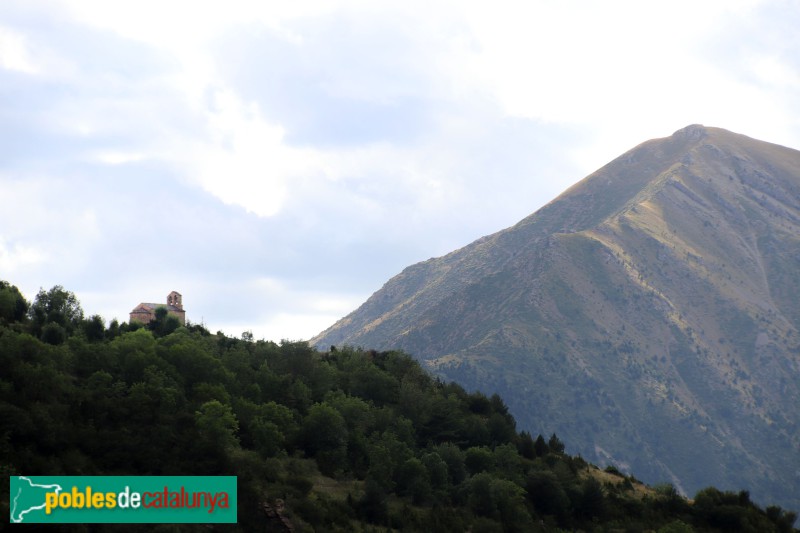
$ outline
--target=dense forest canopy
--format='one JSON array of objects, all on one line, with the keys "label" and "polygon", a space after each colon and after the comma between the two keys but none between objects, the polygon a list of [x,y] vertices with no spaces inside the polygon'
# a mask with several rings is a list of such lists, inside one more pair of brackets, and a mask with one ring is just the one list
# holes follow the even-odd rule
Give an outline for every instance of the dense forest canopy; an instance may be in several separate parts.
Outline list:
[{"label": "dense forest canopy", "polygon": [[[342,347],[321,353],[303,342],[256,342],[248,333],[238,340],[189,323],[184,328],[164,312],[149,324],[106,323],[97,314],[86,318],[76,296],[60,286],[40,291],[30,304],[12,284],[0,281],[0,454],[4,475],[237,475],[239,496],[238,526],[216,526],[247,531],[533,531],[713,531],[792,532],[796,514],[774,506],[762,508],[751,501],[746,490],[731,492],[708,487],[687,501],[669,484],[649,488],[611,467],[601,470],[565,453],[565,446],[555,434],[547,438],[518,431],[501,397],[472,392],[429,375],[407,354]],[[8,513],[8,485],[3,483],[2,507]]]}]

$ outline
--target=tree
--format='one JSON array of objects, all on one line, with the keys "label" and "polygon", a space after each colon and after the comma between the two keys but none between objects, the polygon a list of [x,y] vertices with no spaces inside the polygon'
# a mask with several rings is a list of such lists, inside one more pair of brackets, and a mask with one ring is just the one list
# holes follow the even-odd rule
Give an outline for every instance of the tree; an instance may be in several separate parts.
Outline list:
[{"label": "tree", "polygon": [[534,441],[530,433],[526,431],[520,432],[518,441],[517,445],[519,454],[523,457],[527,459],[535,459],[537,455]]},{"label": "tree", "polygon": [[176,316],[169,314],[168,309],[164,306],[160,306],[155,309],[155,316],[147,326],[153,332],[156,337],[162,337],[173,333],[180,325],[180,321]]},{"label": "tree", "polygon": [[421,504],[429,497],[431,490],[430,478],[427,470],[422,462],[416,458],[411,458],[406,461],[398,468],[397,477],[397,492],[402,495],[410,496],[414,504]]},{"label": "tree", "polygon": [[497,509],[499,519],[503,525],[503,531],[530,531],[532,524],[531,518],[525,507],[524,489],[511,481],[504,479],[493,479],[490,487],[491,493],[491,497]]},{"label": "tree", "polygon": [[588,477],[584,482],[582,486],[576,502],[572,502],[576,513],[580,517],[586,520],[591,520],[597,517],[602,517],[605,512],[605,499],[600,481],[592,477]]},{"label": "tree", "polygon": [[487,416],[492,413],[492,405],[489,399],[484,394],[477,392],[470,396],[468,403],[471,412],[478,415]]},{"label": "tree", "polygon": [[323,402],[312,405],[300,428],[300,438],[301,444],[309,455],[317,458],[318,467],[323,474],[330,475],[345,467],[346,447],[348,432],[346,422],[339,412]]},{"label": "tree", "polygon": [[497,509],[496,503],[493,501],[491,487],[494,478],[487,472],[482,472],[471,477],[467,483],[468,487],[468,491],[467,502],[469,506],[477,515],[491,517],[496,513]]},{"label": "tree", "polygon": [[38,336],[42,335],[42,330],[46,323],[54,323],[63,327],[70,335],[83,319],[84,314],[76,295],[59,285],[55,285],[48,291],[40,289],[28,311],[28,315],[33,323],[33,332]]},{"label": "tree", "polygon": [[371,479],[367,478],[364,489],[364,494],[358,504],[359,510],[362,515],[367,521],[378,524],[385,524],[388,517],[388,506],[385,488]]},{"label": "tree", "polygon": [[115,354],[121,370],[121,376],[127,383],[131,384],[144,379],[144,370],[151,365],[158,366],[166,363],[156,354],[156,342],[151,332],[141,329],[124,334],[110,343],[110,348]]},{"label": "tree", "polygon": [[465,466],[465,454],[459,447],[451,443],[444,443],[435,447],[434,450],[442,459],[446,463],[449,482],[453,485],[459,485],[467,476],[467,472]]},{"label": "tree", "polygon": [[346,421],[349,431],[365,433],[372,422],[373,417],[370,405],[360,398],[345,395],[342,391],[337,391],[329,392],[325,397],[325,403],[338,411]]},{"label": "tree", "polygon": [[487,447],[472,447],[467,449],[465,455],[465,465],[471,474],[476,474],[485,471],[491,470],[494,465],[494,457],[492,451]]},{"label": "tree", "polygon": [[771,505],[766,508],[765,513],[767,517],[775,524],[780,533],[791,533],[793,530],[793,525],[797,518],[797,513],[783,510],[780,506]]},{"label": "tree", "polygon": [[507,415],[495,412],[489,418],[487,424],[487,428],[493,445],[511,441],[515,438],[515,427],[510,423],[509,423]]},{"label": "tree", "polygon": [[666,509],[671,514],[677,514],[686,510],[687,505],[685,500],[671,483],[665,483],[654,486],[654,488],[660,497],[657,502],[657,505]]},{"label": "tree", "polygon": [[257,417],[252,421],[250,430],[256,450],[264,457],[274,457],[284,446],[284,435],[276,424],[261,417]]},{"label": "tree", "polygon": [[542,435],[540,433],[534,443],[535,456],[542,457],[549,452],[549,448]]},{"label": "tree", "polygon": [[508,408],[505,403],[500,396],[495,392],[490,398],[491,405],[494,412],[503,415],[508,415]]},{"label": "tree", "polygon": [[108,329],[105,336],[109,339],[113,339],[121,334],[119,321],[115,317],[109,324]]},{"label": "tree", "polygon": [[58,345],[63,343],[67,337],[67,333],[64,327],[59,324],[54,322],[50,322],[45,324],[41,330],[40,337],[43,342],[53,345]]},{"label": "tree", "polygon": [[386,491],[390,491],[394,489],[394,464],[390,450],[381,442],[372,442],[367,448],[369,466],[366,478],[368,482],[374,483]]},{"label": "tree", "polygon": [[566,517],[569,510],[570,500],[553,472],[549,471],[533,471],[528,476],[525,486],[527,497],[529,501],[534,507],[536,511],[544,515],[551,515],[556,517],[560,520]]},{"label": "tree", "polygon": [[372,401],[377,405],[384,405],[388,403],[395,403],[399,397],[400,384],[393,376],[388,373],[381,370],[372,364],[361,368],[354,374],[354,378],[351,384],[351,395],[358,396],[368,401]]},{"label": "tree", "polygon": [[195,412],[195,424],[209,444],[215,448],[227,449],[235,446],[239,443],[236,435],[238,428],[238,422],[230,407],[216,400],[211,400],[203,404],[199,410]]},{"label": "tree", "polygon": [[565,450],[565,447],[563,443],[557,436],[554,432],[550,438],[548,442],[548,448],[551,453],[559,454],[563,454]]},{"label": "tree", "polygon": [[433,489],[436,490],[442,490],[447,488],[448,484],[448,477],[449,477],[447,464],[437,452],[430,452],[422,456],[421,460],[426,469]]},{"label": "tree", "polygon": [[17,287],[5,281],[0,280],[0,321],[13,322],[19,322],[24,319],[29,307],[29,305]]},{"label": "tree", "polygon": [[493,452],[493,461],[495,474],[506,479],[512,480],[521,484],[523,480],[521,464],[521,457],[518,452],[515,445],[510,443],[507,443],[496,446]]},{"label": "tree", "polygon": [[94,342],[103,340],[105,333],[105,324],[103,318],[96,314],[82,322],[82,328],[88,340]]}]

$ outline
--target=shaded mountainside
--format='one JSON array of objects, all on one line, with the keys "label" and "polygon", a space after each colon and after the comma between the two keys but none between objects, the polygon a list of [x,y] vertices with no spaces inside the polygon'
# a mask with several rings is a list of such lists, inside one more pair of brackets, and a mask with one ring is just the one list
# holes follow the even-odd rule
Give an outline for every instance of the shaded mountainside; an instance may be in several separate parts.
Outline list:
[{"label": "shaded mountainside", "polygon": [[749,489],[754,497],[800,509],[800,282],[800,152],[719,129],[693,125],[665,138],[645,142],[603,167],[515,226],[478,240],[447,255],[408,267],[373,295],[362,306],[311,341],[320,346],[348,344],[383,349],[401,349],[416,356],[433,370],[470,388],[501,392],[522,427],[535,432],[556,432],[592,462],[612,463],[652,482],[667,481],[689,494],[707,485]]}]

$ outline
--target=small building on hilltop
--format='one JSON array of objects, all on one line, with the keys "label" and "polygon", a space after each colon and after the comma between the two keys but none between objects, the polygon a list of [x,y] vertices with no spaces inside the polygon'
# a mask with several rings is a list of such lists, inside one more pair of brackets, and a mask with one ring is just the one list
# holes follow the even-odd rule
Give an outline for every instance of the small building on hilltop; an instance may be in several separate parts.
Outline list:
[{"label": "small building on hilltop", "polygon": [[151,320],[155,319],[155,312],[157,308],[162,307],[166,308],[169,315],[175,316],[179,321],[181,325],[185,325],[185,311],[182,304],[182,295],[175,291],[173,291],[168,294],[166,304],[160,303],[139,303],[130,313],[130,322],[136,321],[147,325]]}]

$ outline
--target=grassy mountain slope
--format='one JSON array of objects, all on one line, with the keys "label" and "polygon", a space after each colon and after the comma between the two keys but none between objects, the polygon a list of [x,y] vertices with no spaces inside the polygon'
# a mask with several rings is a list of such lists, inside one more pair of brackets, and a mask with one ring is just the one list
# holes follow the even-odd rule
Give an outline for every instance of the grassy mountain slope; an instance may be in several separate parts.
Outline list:
[{"label": "grassy mountain slope", "polygon": [[666,138],[645,142],[603,167],[518,224],[444,256],[409,267],[373,295],[364,305],[311,341],[319,345],[342,344],[404,349],[444,376],[472,387],[501,392],[521,426],[534,431],[557,431],[586,458],[631,469],[649,481],[668,480],[689,494],[705,484],[748,489],[758,498],[800,507],[800,336],[800,298],[800,152],[714,128],[690,126]]}]

